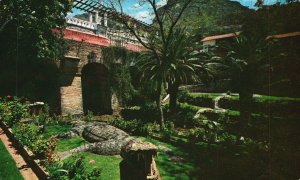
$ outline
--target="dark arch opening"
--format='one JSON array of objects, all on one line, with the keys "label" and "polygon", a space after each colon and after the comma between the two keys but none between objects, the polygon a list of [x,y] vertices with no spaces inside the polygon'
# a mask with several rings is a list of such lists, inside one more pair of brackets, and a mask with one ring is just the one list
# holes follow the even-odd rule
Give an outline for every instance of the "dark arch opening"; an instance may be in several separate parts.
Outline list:
[{"label": "dark arch opening", "polygon": [[90,110],[94,115],[112,114],[111,97],[110,87],[109,80],[109,73],[107,68],[102,64],[93,62],[88,64],[83,67],[82,72],[82,83],[83,109],[85,114],[87,114]]}]

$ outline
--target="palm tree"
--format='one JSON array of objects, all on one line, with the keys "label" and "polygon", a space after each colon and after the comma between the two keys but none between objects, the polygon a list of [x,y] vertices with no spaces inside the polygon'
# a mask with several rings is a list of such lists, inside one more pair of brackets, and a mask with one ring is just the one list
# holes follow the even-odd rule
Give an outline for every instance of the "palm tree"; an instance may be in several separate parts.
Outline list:
[{"label": "palm tree", "polygon": [[172,36],[172,38],[168,47],[169,49],[168,63],[166,71],[166,81],[168,85],[168,92],[170,95],[170,115],[174,114],[176,111],[177,97],[179,86],[185,83],[190,83],[195,82],[200,80],[205,81],[213,78],[217,71],[217,67],[221,64],[216,61],[218,59],[212,59],[211,56],[205,53],[201,53],[197,50],[199,46],[197,43],[197,38],[187,35],[184,29],[178,29]]},{"label": "palm tree", "polygon": [[[211,77],[215,72],[215,67],[219,66],[215,61],[211,61],[206,54],[201,53],[195,49],[197,49],[197,41],[195,41],[195,38],[187,35],[185,29],[178,29],[170,36],[170,40],[165,49],[163,50],[167,51],[158,55],[165,55],[159,58],[163,59],[162,64],[158,64],[155,58],[156,55],[150,52],[146,52],[143,54],[139,65],[143,73],[142,77],[146,80],[156,80],[161,79],[163,84],[167,84],[167,91],[170,95],[170,114],[174,114],[176,110],[177,101],[177,97],[179,86],[184,83],[188,83],[193,82],[198,80],[205,75],[205,77]],[[159,43],[156,44],[160,47]]]},{"label": "palm tree", "polygon": [[237,88],[239,94],[240,108],[240,116],[242,121],[250,123],[251,110],[250,108],[253,98],[254,90],[258,77],[258,73],[261,68],[268,67],[268,65],[266,61],[268,56],[268,42],[264,36],[257,34],[246,35],[242,33],[242,34],[234,38],[234,42],[228,43],[224,46],[228,53],[225,59],[225,63],[231,67],[232,71],[232,78],[233,82]]}]

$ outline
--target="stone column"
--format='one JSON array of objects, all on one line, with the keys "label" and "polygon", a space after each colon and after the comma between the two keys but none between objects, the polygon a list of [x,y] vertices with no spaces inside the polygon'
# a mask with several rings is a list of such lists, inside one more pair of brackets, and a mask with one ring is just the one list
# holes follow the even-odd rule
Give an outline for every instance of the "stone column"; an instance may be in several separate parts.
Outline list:
[{"label": "stone column", "polygon": [[107,13],[104,13],[104,26],[107,26],[108,24],[108,20]]},{"label": "stone column", "polygon": [[99,24],[99,17],[98,12],[95,12],[95,23],[98,24]]},{"label": "stone column", "polygon": [[130,180],[134,179],[141,180],[161,180],[161,178],[155,162],[154,157],[157,153],[157,147],[151,143],[147,142],[133,141],[135,142],[130,143],[122,148],[121,151],[121,155],[123,159],[120,164],[120,176],[121,180]]},{"label": "stone column", "polygon": [[91,13],[89,13],[89,22],[92,23],[93,21],[93,14]]}]

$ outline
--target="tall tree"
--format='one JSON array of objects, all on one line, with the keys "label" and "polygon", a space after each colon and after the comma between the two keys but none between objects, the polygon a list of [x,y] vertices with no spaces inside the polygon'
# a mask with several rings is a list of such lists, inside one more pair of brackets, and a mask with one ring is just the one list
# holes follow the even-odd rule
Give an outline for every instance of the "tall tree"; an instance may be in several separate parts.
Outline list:
[{"label": "tall tree", "polygon": [[201,79],[202,81],[209,80],[206,78],[211,78],[216,74],[217,68],[221,64],[212,59],[205,53],[201,53],[198,49],[200,49],[197,36],[188,35],[185,29],[177,29],[172,35],[171,41],[168,46],[169,51],[166,72],[166,77],[164,78],[168,86],[167,91],[170,95],[170,111],[171,115],[175,114],[177,101],[177,97],[179,86],[185,83],[192,83]]},{"label": "tall tree", "polygon": [[57,29],[65,27],[66,24],[65,17],[71,8],[71,1],[59,0],[44,1],[36,0],[2,0],[0,3],[0,59],[0,83],[1,85],[0,94],[7,94],[25,96],[30,98],[38,94],[47,93],[52,88],[51,84],[57,81],[55,66],[52,64],[50,69],[49,67],[50,61],[43,61],[46,60],[58,59],[63,54],[64,46],[64,42],[60,32],[54,33],[52,29]]},{"label": "tall tree", "polygon": [[[132,19],[124,14],[124,7],[123,5],[124,1],[119,0],[115,1],[111,0],[106,0],[106,4],[109,4],[112,9],[117,12],[122,13],[118,17],[119,19],[124,25],[149,52],[151,52],[156,64],[156,75],[152,78],[156,83],[156,104],[159,111],[160,117],[160,124],[162,129],[164,126],[164,118],[162,106],[161,101],[162,92],[163,88],[163,83],[167,68],[167,64],[169,60],[168,57],[171,52],[168,46],[171,40],[173,34],[184,11],[185,11],[192,1],[193,0],[187,0],[182,6],[178,6],[180,1],[181,0],[176,0],[171,3],[167,3],[163,8],[158,0],[138,0],[139,4],[148,8],[150,12],[154,17],[154,22],[152,26],[143,29],[137,28],[137,24],[132,22]],[[160,46],[157,45],[156,42],[161,42]],[[142,39],[146,35],[147,40]]]},{"label": "tall tree", "polygon": [[267,58],[269,54],[268,41],[266,41],[266,37],[259,34],[242,34],[234,38],[234,42],[228,43],[224,46],[228,52],[225,63],[231,67],[233,74],[232,78],[233,82],[237,88],[239,94],[240,108],[240,116],[242,121],[250,123],[251,107],[252,100],[255,86],[257,82],[260,68],[267,67],[268,63]]}]

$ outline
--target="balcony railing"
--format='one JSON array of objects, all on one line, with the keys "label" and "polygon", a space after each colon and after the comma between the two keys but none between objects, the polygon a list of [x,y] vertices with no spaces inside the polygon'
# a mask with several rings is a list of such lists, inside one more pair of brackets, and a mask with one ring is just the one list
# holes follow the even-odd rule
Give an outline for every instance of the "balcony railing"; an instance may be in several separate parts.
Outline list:
[{"label": "balcony railing", "polygon": [[[95,32],[95,35],[100,35],[109,39],[110,43],[113,45],[118,45],[116,44],[123,46],[125,42],[128,42],[133,44],[140,45],[140,44],[136,37],[127,32],[122,31],[113,29],[113,28],[108,27],[104,27],[100,32],[98,28],[99,24],[76,18],[72,17],[67,17],[66,20],[67,24],[72,26],[72,25],[83,28],[91,30]],[[145,42],[147,42],[147,38],[143,37],[141,37],[141,40]]]},{"label": "balcony railing", "polygon": [[66,20],[67,24],[75,25],[81,27],[93,30],[97,30],[97,25],[96,23],[92,23],[88,21],[83,20],[76,18],[70,17],[66,17]]}]

